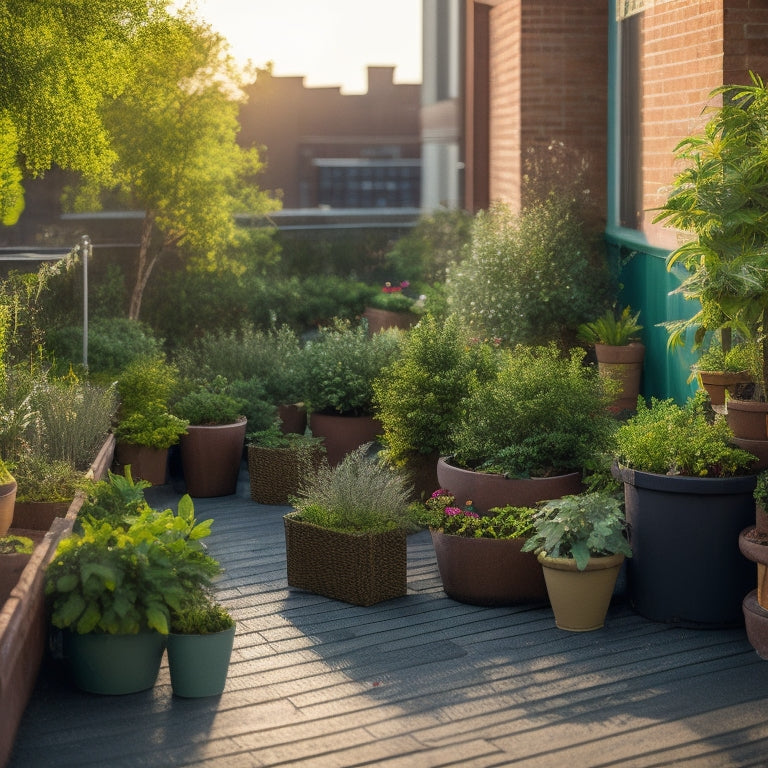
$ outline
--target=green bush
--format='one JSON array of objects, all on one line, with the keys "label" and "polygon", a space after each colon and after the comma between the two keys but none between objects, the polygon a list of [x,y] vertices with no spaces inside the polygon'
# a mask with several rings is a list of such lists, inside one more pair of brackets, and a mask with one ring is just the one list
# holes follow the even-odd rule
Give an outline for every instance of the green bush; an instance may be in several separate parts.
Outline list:
[{"label": "green bush", "polygon": [[519,346],[512,350],[502,350],[498,375],[487,383],[478,385],[470,394],[452,436],[455,447],[454,460],[461,466],[518,477],[547,476],[582,470],[595,464],[598,456],[610,449],[614,423],[606,409],[611,396],[604,388],[596,367],[583,365],[585,350],[576,348],[564,357],[553,343],[542,347]]},{"label": "green bush", "polygon": [[471,342],[458,316],[453,314],[443,322],[427,314],[403,339],[399,356],[374,382],[374,405],[376,415],[382,423],[389,460],[401,465],[412,453],[452,452],[451,434],[456,425],[462,402],[479,380],[488,380],[495,372],[496,356],[490,345]]},{"label": "green bush", "polygon": [[117,379],[117,386],[122,416],[144,411],[153,406],[166,407],[178,384],[178,370],[175,366],[166,362],[164,356],[153,355],[137,357],[122,370]]},{"label": "green bush", "polygon": [[233,396],[229,385],[224,377],[218,376],[209,382],[199,385],[196,390],[188,393],[176,401],[172,406],[172,412],[180,418],[185,420],[192,426],[230,424],[235,422],[243,415],[247,404],[243,399]]},{"label": "green bush", "polygon": [[603,249],[597,240],[588,234],[574,202],[569,196],[552,193],[543,200],[534,202],[516,214],[506,205],[498,203],[475,215],[470,245],[465,258],[455,267],[449,270],[447,284],[449,308],[467,317],[468,321],[480,334],[500,337],[508,344],[543,344],[557,340],[564,349],[572,346],[577,327],[594,316],[596,310],[608,304],[610,282]]}]

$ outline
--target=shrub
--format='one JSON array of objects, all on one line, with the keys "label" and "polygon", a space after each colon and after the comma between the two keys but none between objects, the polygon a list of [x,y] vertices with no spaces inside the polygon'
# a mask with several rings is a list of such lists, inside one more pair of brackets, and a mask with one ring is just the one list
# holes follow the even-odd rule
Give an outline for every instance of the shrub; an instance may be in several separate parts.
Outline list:
[{"label": "shrub", "polygon": [[164,356],[140,356],[131,361],[118,376],[117,384],[122,416],[144,411],[153,406],[166,407],[178,384],[178,372],[177,367],[166,362]]},{"label": "shrub", "polygon": [[543,347],[518,346],[513,350],[503,350],[498,376],[475,388],[466,400],[460,420],[452,435],[455,447],[454,458],[461,466],[518,477],[545,476],[586,469],[595,463],[599,455],[609,450],[614,424],[606,408],[610,398],[595,367],[583,365],[585,350],[576,348],[564,357],[553,343]]},{"label": "shrub", "polygon": [[23,453],[12,465],[11,469],[18,486],[16,499],[20,502],[71,502],[78,491],[89,487],[91,481],[87,480],[83,471],[77,469],[67,460],[52,460],[42,456],[30,453]]},{"label": "shrub", "polygon": [[245,401],[230,394],[229,384],[224,377],[218,376],[210,382],[199,385],[196,390],[188,393],[175,402],[172,407],[173,413],[180,418],[185,420],[192,425],[211,425],[230,424],[235,422],[242,416],[246,406]]}]

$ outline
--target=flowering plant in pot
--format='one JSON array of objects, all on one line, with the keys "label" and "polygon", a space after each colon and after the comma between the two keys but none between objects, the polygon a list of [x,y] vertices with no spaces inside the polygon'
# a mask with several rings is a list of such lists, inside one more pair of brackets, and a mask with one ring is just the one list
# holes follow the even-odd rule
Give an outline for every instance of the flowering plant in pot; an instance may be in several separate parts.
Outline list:
[{"label": "flowering plant in pot", "polygon": [[546,591],[541,568],[534,555],[523,553],[522,548],[532,530],[533,508],[511,506],[491,509],[488,513],[481,515],[474,510],[471,499],[460,503],[450,492],[439,488],[424,502],[419,519],[420,523],[429,527],[435,551],[443,588],[448,596],[461,602],[478,605],[508,605],[530,601],[542,601],[546,599]]},{"label": "flowering plant in pot", "polygon": [[[733,625],[742,623],[741,601],[755,576],[734,545],[741,530],[754,521],[755,456],[732,445],[732,435],[724,416],[713,412],[703,391],[699,391],[682,406],[671,400],[651,400],[650,407],[639,399],[637,413],[619,427],[616,434],[617,463],[613,472],[624,484],[625,506],[634,556],[627,566],[629,600],[639,612],[651,619],[697,627]],[[684,542],[685,556],[681,557],[680,542]]]},{"label": "flowering plant in pot", "polygon": [[511,350],[501,350],[501,359],[497,374],[474,388],[462,404],[461,414],[452,433],[453,455],[438,461],[438,477],[442,486],[461,498],[472,498],[480,512],[495,506],[532,506],[538,501],[581,490],[582,475],[605,452],[611,450],[614,421],[606,408],[615,391],[613,382],[601,378],[595,368],[583,365],[584,349],[575,348],[563,356],[554,344],[542,347],[519,346]]},{"label": "flowering plant in pot", "polygon": [[632,552],[625,535],[626,523],[622,506],[616,497],[606,491],[594,491],[581,494],[569,495],[545,503],[533,515],[533,532],[523,547],[524,552],[536,552],[544,571],[544,575],[557,626],[570,631],[590,631],[603,626],[620,568],[625,557],[631,557]]}]

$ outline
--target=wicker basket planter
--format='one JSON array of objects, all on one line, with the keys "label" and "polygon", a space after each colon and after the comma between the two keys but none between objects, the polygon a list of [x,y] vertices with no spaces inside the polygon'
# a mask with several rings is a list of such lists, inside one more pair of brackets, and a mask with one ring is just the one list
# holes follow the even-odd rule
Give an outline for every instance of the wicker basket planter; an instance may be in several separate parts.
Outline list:
[{"label": "wicker basket planter", "polygon": [[329,530],[300,520],[295,512],[284,516],[288,585],[355,605],[366,606],[407,595],[407,548],[405,531],[390,531],[382,533],[347,533]]},{"label": "wicker basket planter", "polygon": [[248,463],[251,497],[257,503],[271,505],[288,505],[290,497],[296,494],[303,474],[308,469],[316,469],[323,455],[323,449],[319,446],[267,447],[248,444]]}]

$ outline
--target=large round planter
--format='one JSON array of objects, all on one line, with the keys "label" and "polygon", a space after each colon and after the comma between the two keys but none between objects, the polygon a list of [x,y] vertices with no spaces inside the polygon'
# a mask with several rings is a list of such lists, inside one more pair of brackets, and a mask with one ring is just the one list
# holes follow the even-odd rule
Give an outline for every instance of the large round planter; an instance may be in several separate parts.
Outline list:
[{"label": "large round planter", "polygon": [[223,692],[225,686],[235,634],[235,626],[217,633],[207,634],[169,634],[167,642],[168,663],[173,693],[178,696],[189,698],[217,696]]},{"label": "large round planter", "polygon": [[378,436],[383,430],[381,423],[372,417],[368,416],[348,416],[332,414],[312,413],[309,417],[309,424],[310,430],[315,437],[323,437],[327,460],[331,466],[336,465],[350,452],[364,444],[376,441]]},{"label": "large round planter", "polygon": [[546,478],[532,478],[528,479],[508,478],[501,475],[473,471],[453,466],[447,457],[441,457],[437,464],[437,475],[440,487],[451,492],[460,504],[470,499],[476,511],[482,514],[495,507],[513,506],[532,507],[539,501],[560,498],[566,495],[578,493],[583,490],[580,472]]},{"label": "large round planter", "polygon": [[115,449],[115,462],[118,473],[123,474],[126,466],[131,466],[131,475],[134,480],[143,480],[155,485],[163,485],[166,481],[168,457],[168,449],[160,449],[147,446],[118,442]]},{"label": "large round planter", "polygon": [[181,436],[181,458],[187,492],[194,497],[214,497],[235,494],[237,487],[237,481],[243,454],[246,425],[246,419],[242,418],[239,422],[224,425],[206,426],[190,425],[186,435]]},{"label": "large round planter", "polygon": [[13,520],[15,501],[17,490],[17,484],[15,480],[10,481],[10,482],[0,485],[0,536],[5,535],[11,526]]},{"label": "large round planter", "polygon": [[63,634],[64,644],[64,656],[68,663],[75,684],[82,690],[93,693],[108,695],[119,695],[139,692],[153,687],[157,678],[165,644],[165,637],[159,633],[153,632],[120,635],[102,634],[79,634],[66,630]]},{"label": "large round planter", "polygon": [[645,351],[644,344],[637,342],[626,345],[617,346],[601,344],[595,344],[595,353],[600,373],[605,376],[613,379],[619,383],[619,391],[612,405],[616,410],[635,409],[640,389]]},{"label": "large round planter", "polygon": [[710,401],[713,406],[721,406],[725,404],[726,396],[726,392],[731,395],[736,385],[749,383],[752,379],[748,372],[698,371],[697,376],[702,386],[709,395]]},{"label": "large round planter", "polygon": [[610,555],[606,557],[590,557],[586,567],[582,572],[577,568],[575,559],[561,557],[548,557],[542,553],[539,557],[555,619],[558,629],[566,629],[570,632],[590,632],[605,625],[605,620],[622,563],[625,555]]},{"label": "large round planter", "polygon": [[433,529],[431,535],[444,592],[451,598],[463,603],[488,606],[503,606],[526,602],[546,601],[547,594],[541,567],[533,553],[521,552],[525,539],[504,539],[472,538],[447,534]]},{"label": "large round planter", "polygon": [[738,547],[739,533],[755,520],[754,490],[756,481],[755,475],[732,478],[697,478],[661,475],[619,468],[616,472],[624,483],[626,513],[633,556],[627,562],[627,588],[630,602],[639,613],[651,620],[701,628],[743,625],[742,598],[755,585],[755,567],[741,556]]},{"label": "large round planter", "polygon": [[760,658],[768,661],[768,611],[759,604],[757,597],[757,590],[753,590],[744,597],[742,605],[746,631],[748,640]]},{"label": "large round planter", "polygon": [[551,558],[542,553],[537,557],[541,564],[548,594],[555,618],[556,626],[561,629],[576,632],[593,631],[603,627],[620,568],[625,559],[623,554],[600,557],[591,557],[583,571],[578,570],[575,560],[568,558]]},{"label": "large round planter", "polygon": [[726,420],[736,438],[762,441],[768,439],[768,403],[749,400],[730,399],[727,404]]},{"label": "large round planter", "polygon": [[371,335],[391,328],[397,328],[406,330],[413,326],[418,320],[418,316],[410,312],[397,312],[370,307],[367,307],[363,313],[363,317],[368,321],[368,330]]}]

